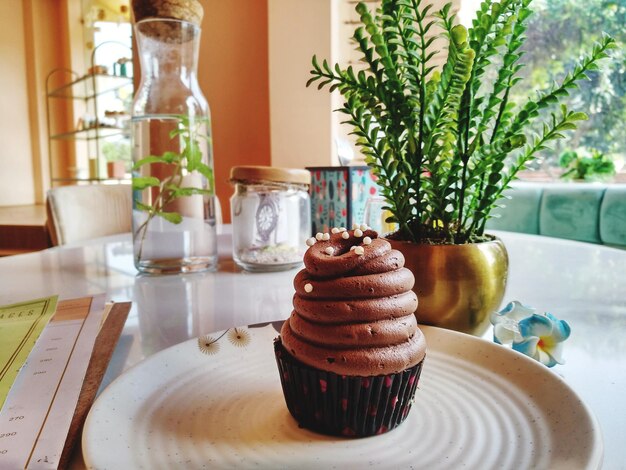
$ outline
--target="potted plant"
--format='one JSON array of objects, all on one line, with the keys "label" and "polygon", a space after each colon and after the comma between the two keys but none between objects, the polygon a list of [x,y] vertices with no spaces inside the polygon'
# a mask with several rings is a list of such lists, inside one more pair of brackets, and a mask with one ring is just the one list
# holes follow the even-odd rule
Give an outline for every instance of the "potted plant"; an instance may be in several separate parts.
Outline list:
[{"label": "potted plant", "polygon": [[[396,223],[400,229],[387,237],[405,254],[408,267],[414,271],[420,305],[417,313],[418,321],[474,332],[481,329],[490,312],[497,309],[502,299],[506,283],[508,260],[505,248],[501,241],[485,233],[485,225],[493,209],[518,172],[552,141],[564,137],[563,132],[573,129],[587,115],[557,105],[616,44],[612,38],[605,35],[563,80],[522,103],[513,103],[510,90],[518,83],[526,21],[531,13],[529,0],[483,1],[470,29],[456,24],[449,3],[436,13],[429,2],[420,0],[383,0],[379,10],[372,13],[362,1],[356,7],[361,23],[352,36],[367,68],[358,70],[312,59],[312,76],[307,84],[339,91],[345,100],[339,111],[345,114],[367,163],[375,174],[391,215],[388,221]],[[432,47],[438,26],[447,40],[448,59],[441,70],[436,69]],[[537,133],[528,132],[540,123]]]},{"label": "potted plant", "polygon": [[559,166],[566,170],[560,177],[565,180],[588,181],[607,181],[614,177],[616,173],[615,165],[612,159],[599,150],[593,149],[589,152],[584,149],[568,150],[563,152],[559,157]]},{"label": "potted plant", "polygon": [[127,168],[130,164],[131,154],[130,144],[123,140],[118,141],[105,141],[102,145],[102,152],[106,159],[107,163],[107,173],[109,178],[118,179],[122,179],[126,176]]}]

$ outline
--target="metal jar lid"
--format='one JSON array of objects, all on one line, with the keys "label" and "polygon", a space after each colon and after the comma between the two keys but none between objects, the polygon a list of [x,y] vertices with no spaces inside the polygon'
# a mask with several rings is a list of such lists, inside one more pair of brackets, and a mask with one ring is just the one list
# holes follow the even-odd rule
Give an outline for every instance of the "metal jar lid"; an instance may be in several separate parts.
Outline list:
[{"label": "metal jar lid", "polygon": [[307,170],[301,169],[281,168],[265,166],[236,166],[231,169],[230,178],[232,182],[272,182],[310,185],[311,181],[311,173]]}]

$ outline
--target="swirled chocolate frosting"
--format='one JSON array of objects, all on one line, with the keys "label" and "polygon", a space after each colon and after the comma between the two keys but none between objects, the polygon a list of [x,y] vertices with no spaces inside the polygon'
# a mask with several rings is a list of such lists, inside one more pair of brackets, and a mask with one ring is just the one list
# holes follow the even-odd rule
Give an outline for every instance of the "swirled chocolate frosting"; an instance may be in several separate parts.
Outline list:
[{"label": "swirled chocolate frosting", "polygon": [[417,325],[414,313],[417,307],[417,298],[412,289],[414,282],[413,274],[404,267],[404,257],[385,240],[377,238],[375,230],[355,230],[337,232],[315,241],[304,255],[305,268],[297,274],[294,280],[295,293],[293,301],[294,311],[282,327],[281,338],[284,347],[297,359],[310,366],[343,375],[372,376],[396,373],[416,365],[425,356],[425,340]]}]

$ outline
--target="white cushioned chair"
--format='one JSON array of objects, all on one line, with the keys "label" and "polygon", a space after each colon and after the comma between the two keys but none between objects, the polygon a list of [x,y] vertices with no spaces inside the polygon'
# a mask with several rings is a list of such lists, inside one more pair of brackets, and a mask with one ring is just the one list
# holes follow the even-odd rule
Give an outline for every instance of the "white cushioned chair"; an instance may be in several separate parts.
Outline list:
[{"label": "white cushioned chair", "polygon": [[132,194],[130,185],[120,184],[112,185],[62,186],[48,191],[46,200],[47,218],[47,225],[53,246],[68,244],[104,236],[131,231]]}]

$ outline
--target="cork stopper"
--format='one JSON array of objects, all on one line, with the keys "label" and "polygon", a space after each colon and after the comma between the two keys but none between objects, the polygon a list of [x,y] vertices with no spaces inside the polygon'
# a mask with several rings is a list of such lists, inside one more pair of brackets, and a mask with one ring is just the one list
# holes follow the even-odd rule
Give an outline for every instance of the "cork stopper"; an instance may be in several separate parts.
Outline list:
[{"label": "cork stopper", "polygon": [[132,5],[137,26],[137,31],[153,40],[163,44],[181,44],[192,40],[195,36],[193,30],[200,28],[203,15],[203,8],[198,0],[132,0]]},{"label": "cork stopper", "polygon": [[203,18],[203,8],[198,0],[132,0],[132,5],[135,21],[138,22],[145,19],[172,19],[185,21],[200,26]]}]

